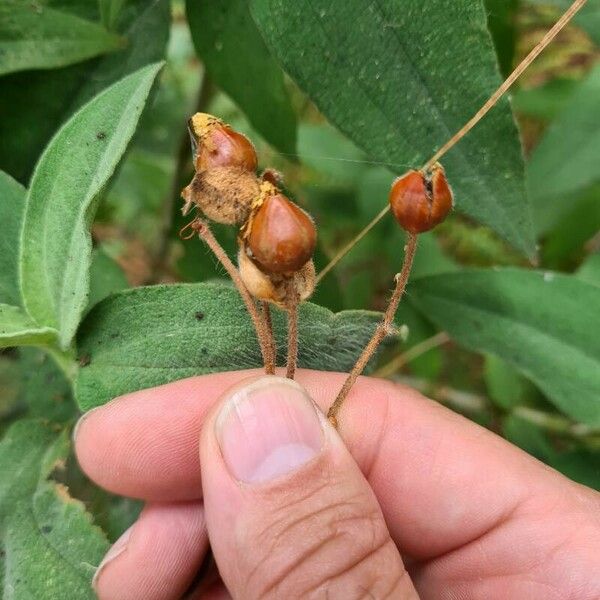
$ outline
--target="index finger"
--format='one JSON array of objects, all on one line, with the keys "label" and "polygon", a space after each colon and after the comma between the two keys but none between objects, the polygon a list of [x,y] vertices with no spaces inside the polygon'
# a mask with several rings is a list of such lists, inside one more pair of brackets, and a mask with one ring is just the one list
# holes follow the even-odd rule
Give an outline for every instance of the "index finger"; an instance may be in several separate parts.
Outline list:
[{"label": "index finger", "polygon": [[[360,378],[351,392],[341,413],[340,433],[378,498],[392,536],[403,551],[420,558],[438,555],[478,537],[506,518],[526,496],[553,484],[559,476],[501,438],[412,390],[383,380]],[[258,371],[243,371],[191,378],[125,396],[89,413],[79,425],[76,436],[76,451],[83,470],[100,485],[116,493],[156,501],[174,501],[200,498],[201,490],[198,439],[204,418],[210,408],[224,391],[244,378],[259,375]],[[298,380],[322,409],[326,409],[345,379],[345,374],[300,370]]]}]

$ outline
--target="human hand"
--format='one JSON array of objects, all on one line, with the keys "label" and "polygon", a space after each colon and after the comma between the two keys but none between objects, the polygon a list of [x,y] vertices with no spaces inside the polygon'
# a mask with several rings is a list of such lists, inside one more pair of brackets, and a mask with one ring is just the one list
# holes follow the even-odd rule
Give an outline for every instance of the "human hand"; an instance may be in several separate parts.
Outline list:
[{"label": "human hand", "polygon": [[[82,417],[75,434],[76,451],[83,470],[98,484],[116,493],[146,500],[146,507],[133,527],[114,545],[97,572],[95,587],[101,600],[177,600],[188,591],[211,545],[222,579],[208,588],[200,582],[188,598],[392,598],[593,600],[600,596],[600,495],[561,476],[497,436],[407,388],[362,377],[352,391],[341,414],[339,435],[317,411],[298,386],[284,379],[259,377],[256,373],[232,372],[188,379],[122,397]],[[297,380],[324,410],[345,378],[342,374],[300,371]]]}]

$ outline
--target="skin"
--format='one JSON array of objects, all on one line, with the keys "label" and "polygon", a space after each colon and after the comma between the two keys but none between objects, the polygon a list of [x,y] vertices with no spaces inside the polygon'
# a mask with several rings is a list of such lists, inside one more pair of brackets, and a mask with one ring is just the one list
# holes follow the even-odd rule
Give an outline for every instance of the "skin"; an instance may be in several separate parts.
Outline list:
[{"label": "skin", "polygon": [[[252,384],[260,374],[246,371],[192,378],[125,396],[89,413],[78,425],[75,437],[76,452],[82,468],[96,483],[116,493],[146,500],[146,509],[131,530],[125,547],[99,569],[95,583],[100,600],[177,599],[188,589],[205,557],[210,542],[221,576],[212,568],[187,598],[199,599],[244,598],[377,598],[594,600],[600,596],[600,494],[572,482],[499,437],[408,388],[375,379],[359,378],[340,414],[339,435],[323,418],[324,440],[321,454],[289,475],[259,486],[238,483],[224,462],[214,425],[223,397],[232,386]],[[296,378],[324,412],[346,375],[301,370]]]}]

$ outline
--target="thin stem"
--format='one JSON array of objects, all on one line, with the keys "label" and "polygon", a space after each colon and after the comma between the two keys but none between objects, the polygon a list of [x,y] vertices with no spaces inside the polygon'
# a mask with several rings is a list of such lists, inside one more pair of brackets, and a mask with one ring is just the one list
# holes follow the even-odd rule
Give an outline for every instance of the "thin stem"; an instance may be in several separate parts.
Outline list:
[{"label": "thin stem", "polygon": [[317,285],[356,244],[361,241],[382,218],[386,215],[389,210],[389,204],[387,204],[362,231],[356,236],[337,253],[317,276],[316,281]]},{"label": "thin stem", "polygon": [[288,343],[287,354],[286,377],[290,379],[294,379],[297,366],[298,356],[298,310],[299,300],[295,288],[293,276],[288,285],[288,295],[291,299],[287,307],[288,331]]},{"label": "thin stem", "polygon": [[520,76],[537,57],[567,24],[586,2],[588,0],[575,0],[572,4],[532,50],[520,63],[508,77],[490,97],[468,122],[431,157],[423,167],[425,169],[431,168],[438,161],[479,122],[508,90]]},{"label": "thin stem", "polygon": [[401,272],[396,275],[396,284],[389,303],[381,321],[377,326],[370,340],[359,357],[335,400],[329,409],[327,416],[333,425],[337,427],[337,417],[347,395],[358,377],[363,371],[381,343],[391,330],[396,312],[405,290],[412,266],[417,246],[418,234],[409,234],[405,250],[405,254]]},{"label": "thin stem", "polygon": [[378,369],[372,375],[383,378],[388,377],[399,371],[403,366],[427,352],[448,342],[450,338],[446,332],[440,332],[432,336],[415,345],[406,351],[392,359],[392,360]]},{"label": "thin stem", "polygon": [[262,318],[254,301],[242,280],[237,269],[218,241],[217,241],[205,220],[196,219],[191,226],[198,234],[201,239],[208,245],[227,272],[238,290],[254,324],[263,359],[265,372],[267,374],[274,374],[275,370],[274,359],[272,355],[267,326]]},{"label": "thin stem", "polygon": [[[588,0],[576,0],[565,12],[530,53],[523,60],[469,121],[440,148],[425,164],[423,169],[430,168],[476,125],[497,102],[500,98],[514,83],[525,70],[567,24],[585,3]],[[317,283],[323,279],[357,243],[361,241],[370,230],[386,215],[390,208],[388,203],[382,210],[359,234],[338,252],[317,276]]]},{"label": "thin stem", "polygon": [[274,334],[271,311],[269,303],[265,301],[261,301],[262,316],[265,327],[268,335],[270,357],[270,361],[276,367],[277,351]]}]

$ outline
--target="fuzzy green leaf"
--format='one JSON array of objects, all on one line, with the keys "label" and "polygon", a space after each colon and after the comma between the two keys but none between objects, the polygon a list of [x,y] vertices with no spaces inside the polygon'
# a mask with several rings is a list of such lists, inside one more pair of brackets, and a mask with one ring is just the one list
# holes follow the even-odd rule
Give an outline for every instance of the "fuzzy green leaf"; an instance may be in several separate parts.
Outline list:
[{"label": "fuzzy green leaf", "polygon": [[[501,82],[484,8],[481,1],[461,2],[446,0],[425,3],[421,0],[349,0],[332,4],[326,0],[252,0],[251,7],[265,38],[286,70],[307,93],[325,115],[374,160],[388,165],[397,173],[420,166],[445,142],[466,123]],[[491,227],[518,249],[531,256],[535,254],[530,211],[524,187],[523,162],[519,138],[508,101],[505,97],[477,126],[442,159],[454,189],[458,210]]]},{"label": "fuzzy green leaf", "polygon": [[284,81],[283,74],[277,63],[271,56],[251,16],[247,0],[212,0],[208,2],[193,0],[186,0],[187,14],[195,47],[211,77],[243,110],[250,122],[263,137],[276,148],[286,153],[294,153],[296,142],[296,119]]},{"label": "fuzzy green leaf", "polygon": [[16,71],[31,69],[47,69],[65,66],[118,49],[122,43],[120,37],[109,32],[98,24],[78,17],[74,15],[37,4],[24,2],[17,0],[5,0],[0,6],[0,75]]},{"label": "fuzzy green leaf", "polygon": [[101,248],[96,248],[93,252],[90,270],[90,280],[89,303],[90,308],[111,294],[120,291],[129,287],[125,274],[119,265]]},{"label": "fuzzy green leaf", "polygon": [[53,139],[40,160],[33,177],[27,200],[23,226],[21,256],[21,282],[24,305],[29,313],[39,324],[58,329],[61,347],[68,348],[88,301],[89,287],[89,269],[91,261],[91,242],[89,230],[101,192],[112,175],[133,134],[153,83],[162,64],[154,64],[143,68],[113,85],[91,101],[72,117]]},{"label": "fuzzy green leaf", "polygon": [[21,399],[27,410],[27,417],[39,418],[52,421],[54,423],[68,423],[77,417],[77,410],[73,398],[71,383],[52,357],[43,349],[31,347],[21,347],[18,351],[18,358],[15,362],[14,368],[19,371],[19,377],[21,388]]},{"label": "fuzzy green leaf", "polygon": [[540,272],[509,268],[500,270],[471,270],[434,276],[417,280],[410,285],[411,297],[425,314],[460,343],[473,350],[490,352],[504,359],[533,381],[559,409],[573,418],[592,425],[600,425],[600,342],[595,325],[600,313],[600,294],[597,287],[573,277],[550,272]]},{"label": "fuzzy green leaf", "polygon": [[[100,405],[121,394],[190,376],[220,371],[260,367],[261,359],[252,324],[235,289],[230,285],[215,283],[200,283],[137,288],[111,296],[93,309],[83,323],[77,338],[81,366],[76,384],[76,399],[83,410]],[[316,305],[305,303],[300,309],[300,365],[309,368],[346,371],[350,368],[373,331],[380,315],[365,311],[348,311],[336,314]],[[275,312],[274,321],[280,352],[284,347],[285,318],[280,312]]]},{"label": "fuzzy green leaf", "polygon": [[40,326],[36,323],[19,307],[4,304],[0,304],[0,348],[23,345],[44,345],[55,340],[58,333],[55,329],[48,327]]},{"label": "fuzzy green leaf", "polygon": [[[19,72],[3,77],[0,83],[0,140],[0,167],[23,183],[27,182],[37,160],[55,132],[74,112],[101,91],[122,78],[144,66],[161,60],[164,56],[169,33],[170,17],[170,0],[128,0],[118,19],[118,33],[127,41],[126,46],[122,49],[85,62],[60,69]],[[89,2],[75,4],[69,0],[69,8],[83,9],[95,5]]]},{"label": "fuzzy green leaf", "polygon": [[47,600],[65,599],[92,600],[96,597],[91,588],[91,580],[97,566],[108,548],[108,543],[101,531],[93,525],[82,503],[70,497],[66,488],[48,479],[52,471],[63,464],[69,448],[68,436],[39,421],[23,420],[14,424],[3,438],[0,447],[0,546],[3,555],[0,564],[0,589],[4,598]]},{"label": "fuzzy green leaf", "polygon": [[600,66],[597,66],[570,97],[568,104],[552,124],[535,150],[528,165],[528,180],[535,211],[535,220],[538,231],[547,231],[572,205],[572,194],[582,190],[599,180],[598,158],[600,154],[600,125],[599,110],[600,88]]},{"label": "fuzzy green leaf", "polygon": [[0,299],[0,303],[20,305],[20,296],[18,276],[19,239],[25,202],[26,189],[4,172],[0,170]]}]

